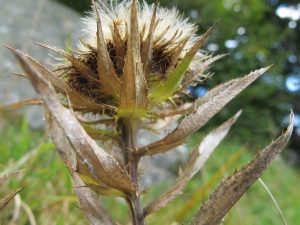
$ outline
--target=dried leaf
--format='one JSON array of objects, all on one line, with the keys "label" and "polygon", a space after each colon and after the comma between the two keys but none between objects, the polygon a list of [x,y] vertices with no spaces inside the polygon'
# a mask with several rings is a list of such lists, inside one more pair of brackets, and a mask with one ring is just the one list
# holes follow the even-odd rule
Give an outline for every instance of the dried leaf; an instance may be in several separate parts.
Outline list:
[{"label": "dried leaf", "polygon": [[194,104],[192,103],[186,103],[178,107],[177,105],[169,105],[169,107],[165,107],[165,109],[157,112],[155,111],[150,111],[153,116],[157,118],[161,118],[165,119],[167,117],[172,117],[178,115],[181,117],[183,115],[189,114],[190,112],[194,110]]},{"label": "dried leaf", "polygon": [[233,84],[239,81],[242,78],[236,78],[238,79],[233,79],[224,83],[221,84],[214,88],[208,92],[202,97],[197,99],[193,107],[196,108],[197,108],[203,104],[207,102],[218,94],[224,91]]},{"label": "dried leaf", "polygon": [[128,44],[127,52],[123,76],[123,82],[121,88],[121,97],[120,104],[118,110],[118,116],[126,118],[140,118],[144,116],[147,111],[148,103],[148,91],[146,85],[146,81],[140,54],[140,40],[138,26],[138,20],[136,0],[133,0],[132,3],[130,25],[130,30]]},{"label": "dried leaf", "polygon": [[29,60],[32,64],[32,65],[36,67],[39,72],[47,79],[51,82],[54,87],[56,91],[56,92],[61,93],[70,92],[71,90],[71,88],[61,80],[57,77],[54,75],[47,69],[42,65],[39,63],[34,59],[28,55],[25,55]]},{"label": "dried leaf", "polygon": [[[88,100],[82,96],[77,92],[76,91],[71,89],[68,85],[64,83],[58,78],[43,66],[40,64],[35,60],[28,55],[24,54],[19,51],[8,46],[3,45],[7,48],[16,54],[18,54],[22,55],[28,59],[39,72],[42,75],[54,85],[55,90],[59,93],[61,93],[68,96],[69,99],[71,103],[74,110],[86,112],[95,110],[96,111],[106,111],[104,110],[114,111],[117,109],[109,105],[103,104],[99,104]],[[21,106],[22,102],[19,103],[14,103],[18,105],[17,106],[17,107]]]},{"label": "dried leaf", "polygon": [[[0,199],[0,213],[1,211],[15,195],[16,195],[24,188],[20,188],[22,189],[19,189],[10,194],[3,199]],[[26,170],[21,170],[17,171],[7,174],[0,178],[0,185],[4,183],[6,181],[12,178],[25,171]]]},{"label": "dried leaf", "polygon": [[182,84],[184,87],[190,84],[191,84],[194,79],[195,78],[200,74],[204,73],[208,68],[208,66],[217,60],[229,54],[220,54],[222,55],[217,55],[208,59],[203,62],[194,70],[188,74],[183,78]]},{"label": "dried leaf", "polygon": [[141,52],[141,60],[143,65],[143,69],[146,79],[147,80],[148,80],[151,69],[151,65],[153,50],[153,37],[155,29],[155,24],[157,8],[157,4],[156,3],[151,19],[149,31],[148,35],[145,41],[143,42]]},{"label": "dried leaf", "polygon": [[43,105],[43,101],[39,98],[35,98],[33,99],[27,100],[15,103],[5,105],[1,106],[0,105],[0,110],[6,108],[16,108],[27,105]]},{"label": "dried leaf", "polygon": [[0,199],[0,213],[1,211],[8,203],[13,197],[19,193],[22,189],[19,189],[15,191],[14,192],[7,196],[3,199]]},{"label": "dried leaf", "polygon": [[195,74],[197,74],[201,72],[202,71],[204,72],[205,69],[214,62],[228,55],[229,54],[220,54],[222,55],[217,55],[206,60],[202,63],[201,63],[199,67],[192,72]]},{"label": "dried leaf", "polygon": [[101,22],[98,10],[94,0],[91,1],[93,5],[96,18],[97,26],[97,67],[98,75],[102,84],[104,89],[118,101],[120,97],[121,83],[117,76],[115,71],[114,66],[110,58],[109,54],[107,50],[106,40],[104,39]]},{"label": "dried leaf", "polygon": [[113,23],[110,27],[112,35],[113,41],[115,45],[115,47],[116,55],[120,57],[116,57],[115,61],[116,65],[116,70],[117,74],[121,74],[123,73],[124,63],[125,63],[124,60],[126,53],[126,45],[125,45],[119,32],[119,30],[117,22],[113,22]]},{"label": "dried leaf", "polygon": [[11,73],[20,77],[22,77],[28,79],[28,76],[25,74],[13,72]]},{"label": "dried leaf", "polygon": [[109,197],[111,192],[113,195],[116,190],[110,189],[106,186],[106,190],[102,190],[102,191],[98,189],[99,184],[96,184],[96,187],[93,186],[89,188],[86,188],[87,185],[82,181],[78,174],[74,172],[77,168],[77,164],[76,155],[75,151],[72,146],[68,141],[64,134],[63,130],[59,126],[56,121],[52,118],[47,109],[46,110],[46,121],[48,128],[49,133],[52,139],[56,146],[57,150],[61,157],[64,163],[67,167],[73,179],[74,183],[74,189],[79,199],[82,210],[87,217],[91,224],[115,225],[116,224],[109,215],[97,196],[93,191],[95,188],[97,194],[103,194]]},{"label": "dried leaf", "polygon": [[182,191],[189,180],[198,172],[214,150],[227,134],[229,130],[241,113],[240,110],[236,115],[208,134],[202,141],[198,148],[195,149],[191,155],[184,168],[176,180],[174,185],[167,191],[163,194],[156,200],[148,205],[144,210],[144,215],[148,215],[155,212],[160,209],[163,208],[177,196],[183,193]]},{"label": "dried leaf", "polygon": [[25,171],[26,170],[17,170],[19,171],[14,171],[14,172],[7,174],[0,178],[0,185],[4,183],[6,181],[12,178],[13,177],[14,177],[21,173]]},{"label": "dried leaf", "polygon": [[[70,89],[70,87],[64,83],[58,78],[55,76],[48,70],[42,65],[37,62],[37,61],[27,54],[24,54],[15,49],[14,49],[11,47],[5,45],[3,46],[14,52],[18,52],[29,59],[29,60],[43,76],[51,82],[55,88],[56,91],[60,93],[64,93],[66,90]],[[28,80],[28,76],[24,74],[24,78],[25,76]],[[15,75],[19,75],[21,74],[17,74]]]},{"label": "dried leaf", "polygon": [[[87,188],[75,188],[75,191],[79,199],[80,203],[81,209],[84,213],[88,219],[91,225],[117,225],[117,224],[111,217],[105,208],[101,203],[98,197],[91,189]],[[83,181],[79,178],[77,174],[73,174],[74,185],[78,187],[82,187],[84,185]]]},{"label": "dried leaf", "polygon": [[72,111],[67,109],[61,105],[59,100],[52,86],[28,61],[24,56],[16,51],[13,51],[37,91],[40,95],[54,119],[61,128],[64,134],[76,152],[77,162],[85,166],[92,176],[92,179],[96,180],[99,184],[104,184],[111,188],[116,189],[122,192],[127,196],[135,196],[136,192],[135,187],[130,180],[126,172],[122,170],[116,161],[101,148],[97,144],[85,131],[77,120]]},{"label": "dried leaf", "polygon": [[231,208],[247,190],[266,170],[270,164],[282,150],[288,141],[292,133],[293,129],[294,114],[291,111],[290,118],[290,123],[285,133],[284,133],[267,147],[262,151],[259,152],[252,161],[250,161],[247,165],[243,166],[241,170],[235,172],[218,186],[218,187],[210,196],[207,202],[203,204],[198,212],[193,219],[190,224],[193,225],[216,225],[220,224],[223,218]]},{"label": "dried leaf", "polygon": [[[110,188],[104,184],[94,179],[93,180],[93,176],[89,177],[84,174],[91,174],[88,170],[79,163],[77,163],[77,159],[76,152],[72,145],[68,141],[64,132],[52,117],[46,108],[46,121],[48,128],[49,133],[52,139],[53,140],[58,151],[65,164],[70,171],[73,177],[75,171],[84,183],[85,184],[79,187],[88,187],[98,194],[101,195],[108,196],[121,197],[125,197],[123,193],[117,190]],[[84,173],[77,172],[84,170]]]},{"label": "dried leaf", "polygon": [[240,110],[235,116],[231,118],[227,121],[211,132],[204,138],[198,148],[194,150],[187,163],[186,162],[186,167],[185,167],[181,176],[190,176],[190,179],[200,170],[206,161],[210,156],[214,150],[227,134],[232,125],[233,125],[239,116],[241,115],[242,111]]},{"label": "dried leaf", "polygon": [[200,106],[182,121],[176,129],[171,133],[164,138],[160,140],[139,149],[137,154],[144,155],[152,155],[165,152],[177,146],[182,144],[189,135],[196,131],[204,125],[219,111],[230,101],[238,94],[255,80],[268,69],[271,67],[267,67],[255,71],[244,77],[239,79],[229,87],[225,91],[221,92]]},{"label": "dried leaf", "polygon": [[74,187],[88,187],[98,194],[106,196],[113,196],[124,197],[124,193],[114,189],[108,187],[104,184],[100,182],[85,175],[83,175],[89,173],[89,171],[85,171],[84,174],[76,171],[84,170],[86,170],[81,165],[77,163],[77,159],[76,152],[72,145],[71,146],[64,132],[52,117],[49,111],[46,108],[46,121],[50,135],[55,145],[57,150],[64,162],[64,163],[70,171],[71,175],[74,176],[75,172],[77,172],[78,175],[84,183],[83,185]]},{"label": "dried leaf", "polygon": [[95,74],[93,70],[85,64],[77,59],[73,56],[62,50],[58,48],[57,47],[39,43],[34,42],[34,44],[38,45],[45,48],[49,49],[59,54],[68,60],[73,66],[74,67],[80,71],[81,73],[88,81],[93,83],[94,84],[100,83],[99,82],[99,80],[95,78],[99,77]]},{"label": "dried leaf", "polygon": [[51,138],[53,141],[59,154],[67,168],[72,171],[71,174],[75,172],[77,168],[77,164],[76,153],[75,151],[68,141],[63,130],[60,126],[52,117],[48,109],[46,107],[45,110],[45,119],[47,126],[47,128]]}]

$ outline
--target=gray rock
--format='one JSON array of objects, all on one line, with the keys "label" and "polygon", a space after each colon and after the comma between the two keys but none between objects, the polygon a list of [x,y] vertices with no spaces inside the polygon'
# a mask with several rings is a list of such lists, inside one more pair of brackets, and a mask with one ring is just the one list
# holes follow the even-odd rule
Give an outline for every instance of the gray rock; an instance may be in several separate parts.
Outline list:
[{"label": "gray rock", "polygon": [[[71,9],[53,1],[45,0],[8,0],[10,1],[0,0],[1,9],[0,10],[0,43],[10,46],[21,51],[29,54],[48,67],[47,63],[53,63],[53,59],[48,54],[56,55],[50,51],[31,43],[33,41],[46,44],[53,45],[62,49],[66,49],[66,43],[70,34],[72,42],[71,46],[75,47],[83,25],[80,20],[81,15]],[[9,74],[12,72],[22,72],[22,70],[9,50],[1,46],[0,51],[0,105],[7,104],[29,99],[37,96],[30,82],[23,78]],[[43,117],[43,111],[41,107],[23,107],[19,112],[25,113],[31,127],[34,128],[40,128],[44,126]]]}]

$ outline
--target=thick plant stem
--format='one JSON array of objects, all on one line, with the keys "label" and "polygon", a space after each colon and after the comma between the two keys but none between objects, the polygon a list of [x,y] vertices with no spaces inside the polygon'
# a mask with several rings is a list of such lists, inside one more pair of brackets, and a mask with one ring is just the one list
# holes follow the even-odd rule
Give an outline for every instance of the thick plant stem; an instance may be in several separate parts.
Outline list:
[{"label": "thick plant stem", "polygon": [[[121,127],[122,146],[123,144],[122,149],[125,166],[131,180],[135,185],[138,192],[138,167],[140,156],[136,154],[132,154],[137,150],[136,139],[136,131],[135,129],[136,125],[136,121],[128,120],[123,121],[119,124]],[[139,193],[136,192],[136,196],[127,197],[127,201],[130,208],[132,217],[133,225],[144,225],[144,219],[143,210],[140,203]]]},{"label": "thick plant stem", "polygon": [[141,206],[139,197],[135,198],[137,199],[129,199],[127,200],[130,207],[132,217],[133,225],[144,225],[144,218],[143,211]]}]

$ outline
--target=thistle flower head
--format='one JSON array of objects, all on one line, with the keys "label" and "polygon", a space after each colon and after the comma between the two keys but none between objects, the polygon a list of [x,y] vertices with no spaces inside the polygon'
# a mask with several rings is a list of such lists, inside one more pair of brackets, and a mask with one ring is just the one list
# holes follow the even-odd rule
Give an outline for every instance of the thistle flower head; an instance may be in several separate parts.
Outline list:
[{"label": "thistle flower head", "polygon": [[[136,0],[127,0],[120,2],[112,0],[108,6],[101,2],[92,0],[92,10],[83,21],[86,26],[77,49],[69,48],[69,52],[48,45],[36,43],[41,46],[50,49],[64,57],[63,63],[55,65],[55,69],[50,71],[26,54],[26,57],[53,86],[57,94],[61,96],[61,103],[67,108],[71,108],[84,129],[91,138],[104,141],[110,140],[114,142],[112,149],[120,147],[124,155],[130,149],[138,149],[141,145],[137,142],[139,129],[155,130],[173,130],[175,121],[183,115],[191,113],[196,105],[186,104],[186,86],[201,83],[207,76],[205,72],[210,63],[222,56],[212,57],[200,54],[199,50],[215,25],[202,36],[196,36],[197,26],[182,17],[175,8],[170,10],[153,4],[149,6],[145,1],[139,4]],[[164,152],[183,143],[185,136],[179,141],[157,152]],[[149,153],[146,147],[137,152],[138,158]],[[125,166],[130,158],[124,156]],[[154,126],[159,122],[161,126]]]},{"label": "thistle flower head", "polygon": [[[199,49],[213,28],[200,37],[195,34],[197,27],[181,17],[176,9],[167,10],[156,5],[138,4],[136,0],[119,2],[113,0],[108,7],[100,2],[96,3],[92,0],[93,8],[88,17],[82,20],[86,25],[83,36],[77,49],[70,49],[66,52],[53,46],[35,43],[41,46],[50,49],[64,57],[63,63],[55,65],[55,69],[50,71],[29,56],[9,48],[16,54],[29,78],[42,98],[42,102],[47,108],[46,115],[49,131],[58,149],[63,149],[62,156],[68,168],[72,168],[81,178],[86,185],[100,195],[121,196],[134,201],[144,191],[138,189],[138,165],[141,157],[165,152],[182,144],[187,136],[196,130],[199,125],[184,129],[194,118],[189,119],[175,128],[171,124],[184,114],[193,112],[195,105],[185,104],[186,86],[202,82],[206,76],[204,72],[209,64],[219,57],[210,58],[199,53]],[[147,146],[138,144],[139,132],[142,128],[157,131],[169,129],[174,131],[159,141],[150,142]],[[104,151],[91,139],[104,141],[110,140],[112,144]],[[62,127],[63,136],[58,135],[56,127]],[[66,136],[71,145],[66,149]],[[37,103],[41,104],[41,101],[32,101],[27,104]],[[64,158],[67,150],[70,159]],[[123,184],[119,183],[118,177],[123,179]],[[176,134],[181,130],[185,130],[180,135]],[[121,151],[122,157],[115,153]],[[58,99],[56,94],[63,98]],[[111,152],[112,157],[106,153]],[[91,118],[91,114],[97,116]],[[159,127],[154,125],[160,123]]]},{"label": "thistle flower head", "polygon": [[[194,31],[195,25],[189,22],[187,18],[185,19],[181,16],[176,8],[170,9],[161,7],[157,7],[156,12],[156,26],[153,35],[153,41],[157,47],[166,43],[168,48],[174,47],[178,42]],[[128,0],[118,3],[118,1],[111,1],[108,7],[101,2],[97,3],[96,4],[101,19],[104,38],[113,42],[115,32],[119,33],[122,39],[126,39],[126,26],[130,26],[130,19],[132,2]],[[149,5],[144,1],[140,4],[137,3],[138,14],[137,12],[138,27],[138,31],[142,41],[145,42],[150,29],[151,19],[156,6],[153,4]],[[83,30],[85,42],[94,47],[97,48],[97,38],[96,36],[97,28],[95,11],[92,11],[87,18],[82,19],[87,28]],[[185,47],[185,50],[190,49],[197,39],[197,37],[194,33],[188,40]],[[112,24],[117,24],[118,31],[111,29]],[[182,51],[181,57],[183,57],[186,51]],[[83,50],[88,50],[82,45]]]},{"label": "thistle flower head", "polygon": [[[87,25],[77,50],[72,49],[71,61],[66,65],[59,65],[56,71],[56,75],[62,78],[70,88],[87,101],[102,105],[98,108],[94,107],[84,110],[84,112],[90,111],[97,114],[103,113],[103,104],[108,105],[116,109],[113,113],[110,109],[109,116],[114,116],[118,118],[139,119],[149,116],[155,117],[162,108],[162,103],[166,105],[179,105],[183,103],[182,98],[186,95],[185,86],[202,82],[207,75],[203,74],[207,66],[202,63],[209,57],[201,55],[198,51],[210,31],[201,37],[195,34],[197,27],[182,17],[175,8],[171,10],[146,3],[137,4],[136,1],[124,1],[120,3],[111,0],[110,6],[106,6],[102,3],[93,3],[94,10],[82,21]],[[66,57],[61,50],[52,49]]]}]

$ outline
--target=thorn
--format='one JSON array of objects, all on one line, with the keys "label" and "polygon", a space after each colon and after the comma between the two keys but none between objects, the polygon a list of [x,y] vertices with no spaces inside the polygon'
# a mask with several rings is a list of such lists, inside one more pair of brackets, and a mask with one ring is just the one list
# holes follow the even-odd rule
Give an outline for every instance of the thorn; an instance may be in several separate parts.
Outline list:
[{"label": "thorn", "polygon": [[237,172],[238,170],[237,166],[236,165],[234,172]]},{"label": "thorn", "polygon": [[261,146],[258,146],[257,150],[257,154],[260,155],[262,153],[261,150]]},{"label": "thorn", "polygon": [[76,173],[76,171],[71,167],[67,165],[62,161],[60,162],[67,167],[70,171],[72,173]]},{"label": "thorn", "polygon": [[76,186],[78,187],[73,186],[74,190],[76,188],[87,188],[87,186],[85,185],[83,186]]},{"label": "thorn", "polygon": [[74,206],[83,212],[82,208],[79,206],[75,204],[73,204]]}]

